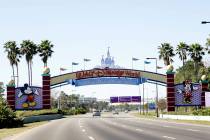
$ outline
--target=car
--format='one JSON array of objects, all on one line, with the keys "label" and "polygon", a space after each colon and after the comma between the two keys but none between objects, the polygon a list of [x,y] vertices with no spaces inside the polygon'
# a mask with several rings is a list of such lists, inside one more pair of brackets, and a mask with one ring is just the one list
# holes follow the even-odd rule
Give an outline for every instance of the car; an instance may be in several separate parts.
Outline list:
[{"label": "car", "polygon": [[117,111],[113,111],[113,115],[118,115],[120,113]]},{"label": "car", "polygon": [[101,116],[101,112],[98,110],[97,110],[93,112],[93,118],[95,116],[99,116],[100,117]]},{"label": "car", "polygon": [[128,113],[128,110],[125,110],[125,113]]}]

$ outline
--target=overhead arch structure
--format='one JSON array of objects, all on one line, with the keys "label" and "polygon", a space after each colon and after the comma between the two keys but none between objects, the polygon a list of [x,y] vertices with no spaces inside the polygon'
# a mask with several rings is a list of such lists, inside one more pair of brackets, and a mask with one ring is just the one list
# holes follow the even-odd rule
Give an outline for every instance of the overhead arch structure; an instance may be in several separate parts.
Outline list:
[{"label": "overhead arch structure", "polygon": [[71,84],[77,86],[85,85],[102,84],[130,84],[137,85],[146,82],[152,83],[156,83],[160,85],[166,86],[167,80],[167,79],[166,75],[145,71],[140,70],[122,69],[91,69],[93,70],[77,71],[79,72],[68,73],[56,76],[51,77],[51,81],[50,84],[51,88],[55,88],[59,86]]}]

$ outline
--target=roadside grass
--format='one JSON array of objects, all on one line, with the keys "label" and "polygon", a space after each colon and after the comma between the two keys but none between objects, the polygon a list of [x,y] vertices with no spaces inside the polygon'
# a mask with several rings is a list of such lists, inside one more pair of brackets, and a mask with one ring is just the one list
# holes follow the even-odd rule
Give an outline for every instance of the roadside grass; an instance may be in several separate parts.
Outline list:
[{"label": "roadside grass", "polygon": [[183,123],[195,124],[202,125],[210,125],[210,121],[206,121],[192,120],[181,120],[169,119],[165,119],[157,118],[155,112],[151,112],[146,115],[145,113],[145,115],[137,113],[133,113],[132,115],[135,115],[133,116],[145,119],[159,120],[172,122]]},{"label": "roadside grass", "polygon": [[0,129],[0,140],[2,140],[4,138],[15,135],[16,134],[20,133],[33,128],[47,123],[49,121],[45,121],[41,122],[38,122],[26,124],[25,123],[23,127],[15,128],[8,128]]},{"label": "roadside grass", "polygon": [[58,114],[58,110],[56,109],[47,109],[43,110],[35,110],[21,111],[17,111],[15,112],[18,118],[19,117],[27,117],[32,116],[43,115],[47,115]]}]

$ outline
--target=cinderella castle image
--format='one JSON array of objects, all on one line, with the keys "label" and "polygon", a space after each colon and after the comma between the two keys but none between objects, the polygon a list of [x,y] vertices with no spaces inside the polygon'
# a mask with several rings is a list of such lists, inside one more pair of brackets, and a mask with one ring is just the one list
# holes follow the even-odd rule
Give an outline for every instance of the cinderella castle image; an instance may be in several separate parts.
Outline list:
[{"label": "cinderella castle image", "polygon": [[108,68],[112,68],[116,69],[119,68],[123,68],[117,65],[115,65],[115,63],[114,56],[113,58],[110,54],[110,49],[109,51],[110,47],[108,47],[107,55],[105,59],[104,56],[102,56],[101,63],[100,67],[99,65],[94,68],[102,68],[100,69]]}]

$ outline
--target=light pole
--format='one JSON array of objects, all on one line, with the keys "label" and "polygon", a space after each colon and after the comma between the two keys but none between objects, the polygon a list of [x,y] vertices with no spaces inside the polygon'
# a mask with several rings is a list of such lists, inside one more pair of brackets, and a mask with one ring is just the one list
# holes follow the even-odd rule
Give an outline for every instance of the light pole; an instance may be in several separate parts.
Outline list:
[{"label": "light pole", "polygon": [[86,67],[85,63],[91,61],[91,59],[84,58],[83,60],[84,62],[84,71],[85,69],[85,65]]},{"label": "light pole", "polygon": [[[158,102],[158,86],[156,81],[156,117],[159,117]],[[155,60],[156,64],[156,71],[155,71],[157,75],[157,58],[145,58],[149,60],[151,60],[149,59]]]},{"label": "light pole", "polygon": [[133,68],[133,61],[138,61],[140,59],[133,57],[132,58],[132,70]]},{"label": "light pole", "polygon": [[72,63],[72,73],[73,71],[73,66],[79,65],[79,63],[73,62]]},{"label": "light pole", "polygon": [[[145,93],[145,88],[144,84],[145,80],[142,84],[143,84],[143,115],[145,112],[144,104],[145,102],[145,95],[144,97]],[[150,62],[148,61],[144,61],[144,72],[145,70],[145,65],[150,64]]]}]

